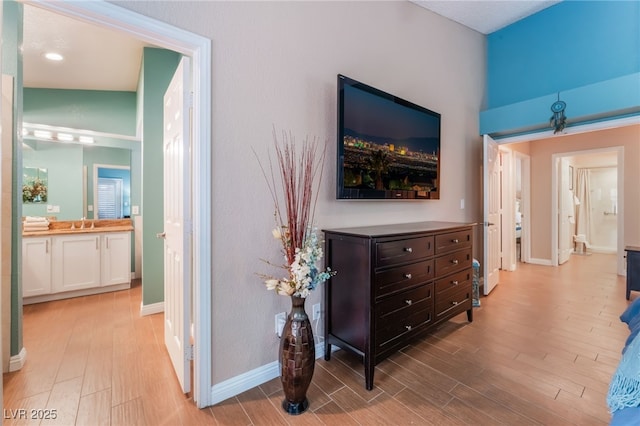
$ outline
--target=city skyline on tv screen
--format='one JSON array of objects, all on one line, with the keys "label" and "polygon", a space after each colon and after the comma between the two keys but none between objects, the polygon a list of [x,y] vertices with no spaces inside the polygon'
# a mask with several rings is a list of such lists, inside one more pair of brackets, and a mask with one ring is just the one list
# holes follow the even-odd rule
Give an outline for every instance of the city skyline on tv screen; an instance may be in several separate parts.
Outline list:
[{"label": "city skyline on tv screen", "polygon": [[385,93],[376,94],[356,85],[343,84],[343,92],[341,141],[343,198],[439,198],[440,115]]}]

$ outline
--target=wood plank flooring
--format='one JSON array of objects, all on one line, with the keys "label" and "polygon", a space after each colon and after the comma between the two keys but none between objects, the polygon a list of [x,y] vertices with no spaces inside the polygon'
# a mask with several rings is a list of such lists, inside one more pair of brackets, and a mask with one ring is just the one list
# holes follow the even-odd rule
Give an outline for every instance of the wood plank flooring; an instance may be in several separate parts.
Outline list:
[{"label": "wood plank flooring", "polygon": [[[24,306],[24,344],[29,354],[24,370],[4,375],[4,424],[103,425],[263,425],[314,424],[341,425],[606,425],[610,420],[605,401],[609,381],[617,365],[628,330],[618,319],[628,303],[625,299],[625,279],[615,274],[615,255],[594,254],[590,256],[572,256],[570,263],[557,268],[520,264],[517,272],[501,272],[501,283],[474,313],[474,323],[468,324],[464,313],[376,366],[374,390],[365,391],[362,364],[356,357],[338,350],[329,362],[319,359],[309,392],[310,410],[299,416],[287,416],[280,407],[282,393],[278,378],[201,411],[179,389],[163,344],[163,314],[140,317],[140,285],[120,292]],[[9,410],[56,409],[56,420],[12,419]]]}]

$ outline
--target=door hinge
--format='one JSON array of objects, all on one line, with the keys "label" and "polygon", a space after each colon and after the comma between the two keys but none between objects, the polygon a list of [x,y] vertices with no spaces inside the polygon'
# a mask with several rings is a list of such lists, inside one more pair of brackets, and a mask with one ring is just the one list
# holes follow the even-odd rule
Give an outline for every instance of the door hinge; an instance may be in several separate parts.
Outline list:
[{"label": "door hinge", "polygon": [[185,356],[186,360],[190,361],[194,360],[194,347],[191,343],[191,345],[188,345],[185,349]]}]

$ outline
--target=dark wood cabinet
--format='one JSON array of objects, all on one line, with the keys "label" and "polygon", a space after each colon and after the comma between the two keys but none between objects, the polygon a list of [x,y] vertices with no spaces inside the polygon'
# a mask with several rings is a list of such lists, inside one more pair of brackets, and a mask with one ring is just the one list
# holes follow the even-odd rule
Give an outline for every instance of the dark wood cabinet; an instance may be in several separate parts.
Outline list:
[{"label": "dark wood cabinet", "polygon": [[422,222],[416,223],[360,227],[324,230],[326,247],[325,266],[339,272],[330,279],[325,287],[325,359],[330,360],[332,344],[363,357],[366,388],[372,390],[375,364],[439,324],[466,311],[468,321],[472,321],[472,272],[473,224],[446,222]]},{"label": "dark wood cabinet", "polygon": [[625,247],[627,262],[626,292],[626,299],[629,300],[631,291],[640,291],[640,247],[634,246]]}]

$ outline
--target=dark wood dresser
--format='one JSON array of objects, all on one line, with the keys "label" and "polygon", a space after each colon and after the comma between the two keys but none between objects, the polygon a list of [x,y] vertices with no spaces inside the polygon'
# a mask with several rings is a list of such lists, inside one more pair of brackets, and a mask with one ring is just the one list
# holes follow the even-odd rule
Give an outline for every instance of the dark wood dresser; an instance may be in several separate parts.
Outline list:
[{"label": "dark wood dresser", "polygon": [[325,265],[338,273],[325,284],[325,359],[330,360],[332,344],[360,355],[364,362],[366,389],[372,390],[375,364],[409,343],[413,339],[445,321],[466,311],[468,321],[472,321],[472,246],[473,224],[446,222],[422,222],[391,225],[371,226],[324,230],[326,249]]},{"label": "dark wood dresser", "polygon": [[631,291],[640,291],[640,246],[626,246],[625,249],[626,253],[627,265],[626,290],[626,299],[629,300]]}]

